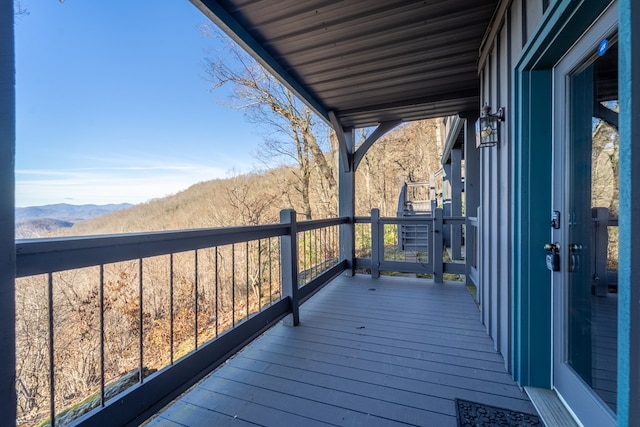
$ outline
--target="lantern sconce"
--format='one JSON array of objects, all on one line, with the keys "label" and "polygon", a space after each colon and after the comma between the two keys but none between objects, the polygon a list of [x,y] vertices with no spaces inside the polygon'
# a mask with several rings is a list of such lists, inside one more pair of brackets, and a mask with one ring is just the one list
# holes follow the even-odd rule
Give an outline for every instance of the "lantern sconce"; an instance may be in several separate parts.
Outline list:
[{"label": "lantern sconce", "polygon": [[482,109],[481,114],[476,123],[476,147],[491,147],[497,145],[500,141],[500,122],[505,122],[505,108],[503,107],[499,108],[497,112],[493,114],[490,113],[491,107],[486,104]]}]

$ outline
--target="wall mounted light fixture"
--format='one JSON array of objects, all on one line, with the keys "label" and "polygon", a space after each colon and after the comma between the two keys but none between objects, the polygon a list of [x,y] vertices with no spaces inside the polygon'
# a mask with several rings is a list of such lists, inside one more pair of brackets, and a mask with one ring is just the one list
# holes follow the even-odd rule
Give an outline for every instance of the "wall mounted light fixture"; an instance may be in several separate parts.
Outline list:
[{"label": "wall mounted light fixture", "polygon": [[505,118],[505,108],[503,107],[499,108],[495,114],[490,113],[491,107],[486,104],[482,109],[481,114],[476,123],[476,147],[491,147],[497,145],[500,141],[500,122],[504,122]]}]

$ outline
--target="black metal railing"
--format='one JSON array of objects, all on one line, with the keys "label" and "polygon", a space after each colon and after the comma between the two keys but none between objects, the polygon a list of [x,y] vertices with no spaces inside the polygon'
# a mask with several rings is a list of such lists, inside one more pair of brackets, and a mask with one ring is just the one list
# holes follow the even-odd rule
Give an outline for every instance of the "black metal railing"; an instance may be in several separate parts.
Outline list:
[{"label": "black metal railing", "polygon": [[298,224],[298,279],[299,287],[303,287],[321,275],[321,273],[338,264],[339,258],[338,250],[339,246],[339,224],[327,225],[324,220],[304,221]]},{"label": "black metal railing", "polygon": [[293,211],[287,211],[281,224],[183,231],[16,241],[17,263],[16,298],[18,424],[36,424],[49,417],[48,424],[66,424],[72,420],[85,425],[122,424],[140,421],[210,371],[252,338],[289,313],[297,313],[298,304],[346,268],[346,261],[340,261],[338,255],[338,228],[349,221],[345,218],[297,222]]}]

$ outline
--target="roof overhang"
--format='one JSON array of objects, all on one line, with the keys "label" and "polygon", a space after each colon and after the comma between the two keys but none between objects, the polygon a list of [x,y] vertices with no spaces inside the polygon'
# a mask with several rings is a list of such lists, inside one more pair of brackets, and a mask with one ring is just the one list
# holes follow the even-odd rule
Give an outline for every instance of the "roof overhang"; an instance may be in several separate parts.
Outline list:
[{"label": "roof overhang", "polygon": [[482,42],[499,0],[342,0],[192,0],[207,16],[279,79],[325,120],[329,122],[329,111],[334,112],[344,127],[363,127],[396,120],[405,121],[446,116],[479,108],[479,83],[477,63]]}]

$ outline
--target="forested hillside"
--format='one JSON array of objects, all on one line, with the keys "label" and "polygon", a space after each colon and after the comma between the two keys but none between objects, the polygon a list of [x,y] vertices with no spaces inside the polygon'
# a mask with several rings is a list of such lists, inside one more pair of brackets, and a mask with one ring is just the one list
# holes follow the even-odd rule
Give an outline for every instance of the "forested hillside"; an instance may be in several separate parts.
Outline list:
[{"label": "forested hillside", "polygon": [[[70,228],[58,231],[58,235],[82,235],[182,229],[271,223],[278,222],[280,209],[293,208],[299,213],[303,212],[302,197],[298,183],[297,170],[292,167],[280,167],[275,169],[200,183],[174,195],[140,204],[126,210],[108,214],[95,219],[76,224]],[[370,208],[379,208],[384,216],[395,216],[401,180],[414,181],[428,181],[430,172],[435,172],[440,168],[439,157],[441,149],[437,134],[437,120],[427,120],[406,124],[389,133],[373,146],[360,164],[356,176],[356,215],[368,215]],[[337,191],[329,192],[319,175],[320,171],[312,164],[310,182],[310,197],[312,218],[323,218],[337,216]],[[337,179],[336,169],[337,155],[333,152],[324,154]]]}]

